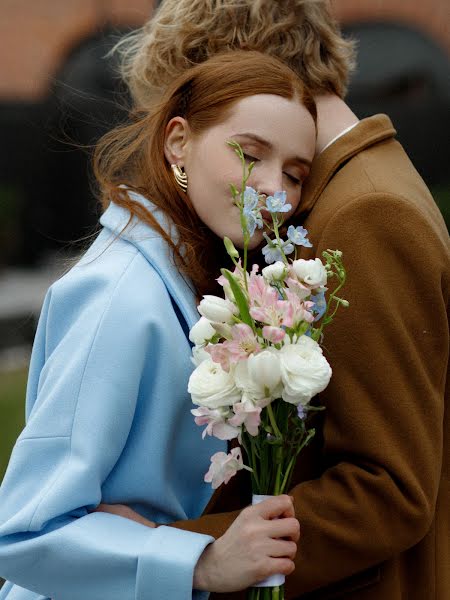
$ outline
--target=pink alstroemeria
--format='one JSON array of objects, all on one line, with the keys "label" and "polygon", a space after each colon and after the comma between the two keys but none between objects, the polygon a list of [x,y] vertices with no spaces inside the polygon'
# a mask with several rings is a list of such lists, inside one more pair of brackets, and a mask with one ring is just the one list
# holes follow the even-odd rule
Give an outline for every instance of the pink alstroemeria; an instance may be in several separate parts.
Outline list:
[{"label": "pink alstroemeria", "polygon": [[[228,279],[223,275],[216,279],[216,280],[224,289],[225,294],[228,299],[235,300],[231,290]],[[244,287],[244,271],[241,264],[241,259],[239,259],[238,263],[233,272],[232,273],[242,289]],[[256,263],[252,267],[250,277],[257,274],[259,267]]]},{"label": "pink alstroemeria", "polygon": [[215,453],[211,458],[211,465],[203,480],[208,483],[212,483],[212,488],[216,489],[223,483],[227,483],[239,470],[246,469],[251,471],[251,469],[243,464],[241,449],[239,447],[231,450],[229,454],[222,452]]},{"label": "pink alstroemeria", "polygon": [[219,343],[215,344],[210,344],[206,346],[205,351],[209,353],[214,363],[219,363],[224,371],[229,372],[230,368],[230,354],[228,350],[224,347],[223,343]]},{"label": "pink alstroemeria", "polygon": [[248,288],[250,307],[257,306],[262,306],[273,300],[278,298],[278,291],[268,283],[266,281],[262,275],[257,275],[257,272],[252,270],[248,283]]},{"label": "pink alstroemeria", "polygon": [[279,294],[277,290],[265,281],[261,275],[251,274],[248,286],[250,305],[250,314],[254,319],[271,326],[278,327],[284,326],[291,327],[293,322],[293,309],[288,301],[279,300]]},{"label": "pink alstroemeria", "polygon": [[286,283],[290,291],[294,293],[302,300],[306,298],[311,295],[311,289],[302,284],[298,279],[292,277],[286,278]]},{"label": "pink alstroemeria", "polygon": [[255,406],[251,400],[247,399],[232,406],[235,414],[228,422],[237,427],[244,425],[248,433],[252,436],[257,436],[259,427],[261,420],[260,415],[262,410],[261,406]]},{"label": "pink alstroemeria", "polygon": [[226,414],[230,412],[228,410],[212,409],[205,407],[201,407],[194,409],[190,409],[195,418],[195,422],[198,426],[207,425],[207,426],[202,433],[202,438],[204,439],[206,435],[213,436],[222,440],[230,440],[236,438],[240,433],[240,428],[229,424],[226,419]]},{"label": "pink alstroemeria", "polygon": [[274,344],[278,344],[285,338],[286,332],[282,328],[268,325],[265,325],[262,330],[262,334],[265,339]]},{"label": "pink alstroemeria", "polygon": [[258,353],[261,349],[261,347],[255,334],[250,326],[244,323],[240,323],[231,327],[231,331],[232,339],[225,341],[222,345],[229,353],[229,359],[230,363],[236,363],[240,360],[248,358],[249,355]]},{"label": "pink alstroemeria", "polygon": [[280,327],[283,325],[287,327],[293,327],[294,308],[290,302],[267,297],[265,305],[250,308],[250,315],[256,320],[274,327]]},{"label": "pink alstroemeria", "polygon": [[311,311],[314,306],[314,302],[308,301],[302,301],[296,293],[286,289],[286,293],[288,300],[293,307],[294,315],[293,322],[294,320],[294,326],[298,325],[300,322],[304,321],[311,324],[314,320],[314,315]]}]

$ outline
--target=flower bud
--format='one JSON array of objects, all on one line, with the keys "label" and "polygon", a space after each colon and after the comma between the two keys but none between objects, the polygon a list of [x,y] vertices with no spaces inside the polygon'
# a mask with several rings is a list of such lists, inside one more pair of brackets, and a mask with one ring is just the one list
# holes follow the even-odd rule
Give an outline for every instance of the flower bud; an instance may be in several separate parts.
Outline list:
[{"label": "flower bud", "polygon": [[231,239],[227,237],[224,237],[224,243],[226,250],[228,254],[231,258],[239,258],[239,253],[235,247]]},{"label": "flower bud", "polygon": [[231,301],[212,295],[205,295],[198,306],[198,310],[200,314],[210,321],[229,324],[233,323],[233,315],[238,313],[237,307]]},{"label": "flower bud", "polygon": [[285,264],[281,261],[276,261],[276,262],[262,269],[262,274],[265,280],[269,283],[278,282],[284,280],[287,274],[287,270]]},{"label": "flower bud", "polygon": [[215,330],[208,319],[203,316],[194,325],[191,329],[189,335],[189,340],[196,345],[202,345],[215,334]]}]

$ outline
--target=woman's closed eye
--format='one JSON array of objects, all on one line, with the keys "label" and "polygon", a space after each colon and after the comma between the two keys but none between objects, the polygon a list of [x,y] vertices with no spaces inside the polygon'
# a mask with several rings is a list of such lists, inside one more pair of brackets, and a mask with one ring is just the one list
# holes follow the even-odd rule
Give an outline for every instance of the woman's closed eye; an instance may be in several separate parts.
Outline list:
[{"label": "woman's closed eye", "polygon": [[243,153],[243,155],[246,161],[251,162],[256,162],[260,160],[260,159],[257,158],[246,153]]},{"label": "woman's closed eye", "polygon": [[303,181],[297,177],[296,177],[293,175],[285,172],[284,175],[286,175],[291,181],[294,185],[302,185]]}]

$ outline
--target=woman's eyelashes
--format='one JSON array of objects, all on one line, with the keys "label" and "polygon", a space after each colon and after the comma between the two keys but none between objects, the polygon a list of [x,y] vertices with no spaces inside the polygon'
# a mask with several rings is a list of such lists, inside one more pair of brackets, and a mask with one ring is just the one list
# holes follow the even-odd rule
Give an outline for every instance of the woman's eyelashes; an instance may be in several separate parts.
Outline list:
[{"label": "woman's eyelashes", "polygon": [[[295,176],[286,172],[282,173],[288,177],[291,182],[295,185],[299,186],[303,184],[302,180]],[[255,163],[260,161],[261,159],[258,158],[254,156],[244,152],[243,155],[245,160],[250,163],[251,162]]]}]

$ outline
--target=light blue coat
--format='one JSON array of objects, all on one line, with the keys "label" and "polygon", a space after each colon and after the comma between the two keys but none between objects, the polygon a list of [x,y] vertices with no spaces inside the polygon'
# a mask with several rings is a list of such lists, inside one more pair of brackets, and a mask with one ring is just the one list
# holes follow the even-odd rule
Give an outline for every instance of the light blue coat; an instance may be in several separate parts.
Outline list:
[{"label": "light blue coat", "polygon": [[[213,438],[201,439],[201,430],[194,424],[187,384],[192,368],[188,330],[198,318],[195,296],[171,261],[168,245],[157,233],[138,221],[120,237],[116,236],[128,220],[128,212],[112,203],[100,220],[104,228],[81,261],[49,289],[42,310],[32,354],[26,400],[26,426],[16,442],[0,492],[0,576],[9,580],[0,591],[0,600],[153,600],[182,600],[207,598],[209,594],[192,591],[193,568],[205,548],[214,538],[165,526],[153,529],[113,514],[87,512],[101,502],[126,504],[150,519],[162,524],[199,516],[213,493],[210,486],[202,481],[214,452],[226,450],[226,443]],[[133,199],[154,209],[146,199],[132,193]]]}]

